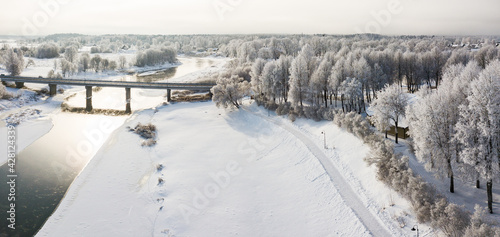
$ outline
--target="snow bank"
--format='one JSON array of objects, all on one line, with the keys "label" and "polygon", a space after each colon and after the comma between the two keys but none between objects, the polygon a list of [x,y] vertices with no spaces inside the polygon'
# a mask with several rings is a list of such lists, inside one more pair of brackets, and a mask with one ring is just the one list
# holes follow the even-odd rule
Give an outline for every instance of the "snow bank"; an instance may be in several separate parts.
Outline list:
[{"label": "snow bank", "polygon": [[[46,117],[38,119],[29,121],[21,123],[16,129],[16,136],[17,154],[23,150],[32,143],[50,131],[53,125],[51,120]],[[3,126],[4,127],[0,127],[0,144],[7,144],[7,127]],[[0,165],[3,165],[7,160],[7,155],[2,155],[0,158]],[[1,150],[6,149],[6,145]],[[6,154],[4,151],[3,154]]]}]

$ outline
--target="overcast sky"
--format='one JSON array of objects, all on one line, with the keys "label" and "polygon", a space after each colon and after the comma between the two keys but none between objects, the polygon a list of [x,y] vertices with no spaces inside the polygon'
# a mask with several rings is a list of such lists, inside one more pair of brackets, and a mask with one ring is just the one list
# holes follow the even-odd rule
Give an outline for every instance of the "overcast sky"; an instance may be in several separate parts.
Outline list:
[{"label": "overcast sky", "polygon": [[500,35],[500,0],[494,0],[354,0],[307,0],[301,1],[289,0],[135,0],[9,0],[2,2],[2,10],[0,14],[0,35],[45,35],[58,33],[105,34],[248,34],[256,33],[329,34],[342,34],[363,33],[427,35]]}]

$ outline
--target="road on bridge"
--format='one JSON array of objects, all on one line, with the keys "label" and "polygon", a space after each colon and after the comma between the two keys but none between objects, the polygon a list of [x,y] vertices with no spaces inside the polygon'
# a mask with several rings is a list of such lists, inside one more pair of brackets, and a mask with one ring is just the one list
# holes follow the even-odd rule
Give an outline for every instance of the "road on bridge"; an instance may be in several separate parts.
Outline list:
[{"label": "road on bridge", "polygon": [[153,89],[167,89],[167,101],[171,100],[171,89],[180,90],[209,90],[216,84],[208,83],[160,83],[144,82],[122,81],[93,80],[79,79],[61,79],[37,77],[22,77],[6,76],[1,73],[0,78],[3,82],[9,81],[16,83],[16,88],[23,88],[25,83],[49,84],[49,95],[52,96],[56,95],[57,85],[62,85],[85,86],[86,90],[86,109],[88,112],[92,111],[92,87],[118,87],[125,88],[126,98],[126,107],[125,109],[126,113],[131,113],[131,109],[130,105],[131,97],[130,88]]}]

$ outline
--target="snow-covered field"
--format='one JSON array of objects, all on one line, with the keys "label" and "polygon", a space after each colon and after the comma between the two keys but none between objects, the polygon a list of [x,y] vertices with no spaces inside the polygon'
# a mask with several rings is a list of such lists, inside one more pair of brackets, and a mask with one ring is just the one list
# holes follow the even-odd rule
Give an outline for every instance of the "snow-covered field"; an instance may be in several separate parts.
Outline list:
[{"label": "snow-covered field", "polygon": [[[315,122],[308,120],[299,120],[293,124],[286,119],[274,116],[268,121],[266,112],[254,105],[245,105],[246,109],[230,112],[216,108],[212,102],[198,103],[180,103],[135,113],[114,133],[75,181],[57,210],[39,232],[37,236],[65,236],[69,235],[100,236],[118,235],[123,236],[237,236],[388,236],[408,236],[415,221],[408,211],[408,203],[397,196],[376,180],[373,167],[367,167],[363,160],[369,151],[358,139],[328,122]],[[158,143],[152,147],[142,147],[139,135],[128,131],[127,126],[134,127],[138,122],[155,124],[158,129]],[[342,176],[333,178],[328,169],[331,165]],[[328,149],[323,149],[322,131],[326,132]],[[319,160],[317,149],[330,160]],[[428,227],[420,226],[421,233],[431,233]],[[359,200],[362,205],[353,207],[351,199]],[[347,196],[345,189],[351,189],[355,195]],[[407,225],[400,228],[398,218]],[[344,179],[346,186],[338,179]]]},{"label": "snow-covered field", "polygon": [[[291,134],[244,111],[228,113],[215,107],[213,103],[178,104],[161,107],[156,113],[151,109],[133,115],[110,139],[73,184],[61,205],[39,233],[38,236],[89,235],[97,236],[116,235],[129,236],[152,235],[201,236],[207,235],[224,236],[329,236],[368,236],[369,233],[342,199],[318,162],[303,144]],[[156,124],[159,132],[157,145],[151,148],[141,147],[140,137],[128,131],[124,126],[135,126],[138,122]],[[164,166],[160,171],[155,167],[160,164]],[[95,210],[103,210],[97,216]]]}]

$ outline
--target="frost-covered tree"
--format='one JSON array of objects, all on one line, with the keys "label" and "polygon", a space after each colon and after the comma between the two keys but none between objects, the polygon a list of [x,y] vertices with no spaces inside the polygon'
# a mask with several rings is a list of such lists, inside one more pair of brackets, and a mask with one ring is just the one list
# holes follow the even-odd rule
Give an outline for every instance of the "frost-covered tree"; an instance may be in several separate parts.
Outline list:
[{"label": "frost-covered tree", "polygon": [[277,61],[270,61],[265,64],[265,65],[263,69],[261,77],[260,76],[262,83],[262,91],[264,95],[268,101],[272,100],[274,104],[276,101],[276,97],[280,94],[278,93],[277,92],[277,84],[279,81],[279,76],[280,76],[277,65]]},{"label": "frost-covered tree", "polygon": [[461,143],[463,147],[461,154],[461,158],[467,163],[474,166],[480,174],[482,178],[486,180],[487,184],[487,195],[489,212],[493,213],[492,203],[493,203],[492,189],[494,177],[499,174],[500,156],[500,93],[500,61],[496,60],[488,65],[481,73],[478,78],[471,83],[469,96],[467,97],[468,105],[460,107],[460,119],[457,125],[457,133],[456,137]]},{"label": "frost-covered tree", "polygon": [[22,72],[24,68],[24,57],[19,49],[14,50],[9,48],[3,56],[3,62],[8,73],[13,76],[19,76]]},{"label": "frost-covered tree", "polygon": [[216,104],[217,107],[221,107],[227,108],[233,106],[239,108],[241,103],[241,99],[249,94],[250,84],[246,81],[239,77],[235,75],[220,75],[217,80],[217,85],[210,90],[213,95],[213,100]]},{"label": "frost-covered tree", "polygon": [[68,62],[72,63],[76,63],[77,58],[78,54],[78,49],[75,47],[73,46],[65,48],[64,57]]},{"label": "frost-covered tree", "polygon": [[356,78],[352,78],[348,77],[341,83],[340,88],[341,98],[343,111],[346,112],[356,111],[361,114],[362,99],[363,95],[362,87],[362,83]]},{"label": "frost-covered tree", "polygon": [[262,82],[261,77],[264,67],[266,64],[266,60],[259,58],[255,60],[256,61],[252,64],[251,73],[250,71],[251,81],[251,86],[254,93],[256,99],[258,100],[262,100],[261,95],[262,97]]},{"label": "frost-covered tree", "polygon": [[[362,84],[362,89],[365,93],[367,99],[368,99],[369,102],[371,99],[370,91],[370,87],[373,83],[372,73],[372,69],[366,59],[362,56],[360,59],[355,61],[352,66],[353,68],[353,73],[354,77],[358,79]],[[364,108],[364,99],[365,97],[361,97],[362,103]]]},{"label": "frost-covered tree", "polygon": [[419,89],[418,88],[420,84],[420,77],[418,76],[419,68],[417,54],[413,52],[408,51],[403,54],[403,69],[404,77],[406,80],[407,88],[409,92],[414,92]]},{"label": "frost-covered tree", "polygon": [[163,64],[168,63],[174,63],[178,61],[177,59],[175,50],[171,48],[162,48],[158,49],[149,49],[145,51],[141,51],[137,52],[135,65],[139,67],[150,66],[154,66]]},{"label": "frost-covered tree", "polygon": [[302,49],[296,58],[292,61],[290,69],[290,89],[289,94],[291,97],[293,106],[297,108],[300,104],[300,109],[303,110],[303,102],[310,99],[310,90],[309,86],[311,77],[316,67],[316,60],[314,57],[314,52],[312,48],[307,43]]},{"label": "frost-covered tree", "polygon": [[389,83],[388,80],[388,76],[384,71],[382,67],[377,63],[375,63],[372,72],[372,76],[373,80],[371,81],[370,88],[371,88],[373,97],[376,98],[377,96],[377,91],[381,90],[385,85]]},{"label": "frost-covered tree", "polygon": [[449,59],[447,61],[446,65],[448,66],[456,64],[460,64],[465,65],[471,60],[471,55],[470,50],[466,50],[465,48],[463,48],[456,50],[452,51],[452,52]]},{"label": "frost-covered tree", "polygon": [[336,61],[334,66],[332,69],[331,74],[329,80],[329,86],[335,98],[335,106],[337,106],[337,98],[339,94],[340,87],[342,83],[346,78],[348,76],[348,72],[346,68],[346,61],[344,58],[340,58],[340,59]]},{"label": "frost-covered tree", "polygon": [[95,70],[95,72],[99,72],[100,69],[101,71],[101,65],[102,59],[100,55],[95,55],[95,56],[91,58],[90,63],[90,68]]},{"label": "frost-covered tree", "polygon": [[102,59],[101,63],[101,67],[102,71],[106,71],[109,70],[109,66],[110,62],[108,59]]},{"label": "frost-covered tree", "polygon": [[116,61],[112,60],[109,62],[109,70],[112,70],[113,71],[117,69],[118,67],[118,65]]},{"label": "frost-covered tree", "polygon": [[419,58],[418,61],[421,65],[420,70],[420,75],[429,87],[430,85],[431,87],[432,79],[434,78],[435,74],[435,65],[433,62],[433,57],[431,52],[427,52],[425,53],[419,54]]},{"label": "frost-covered tree", "polygon": [[[405,117],[405,110],[408,103],[408,98],[407,96],[398,85],[394,84],[393,85],[387,86],[382,90],[378,93],[378,97],[371,102],[371,108],[374,113],[375,119],[379,121],[386,121],[388,120],[394,122],[396,129],[395,139],[395,143],[398,143],[398,131],[397,129],[400,119]],[[379,130],[386,129],[383,125]]]},{"label": "frost-covered tree", "polygon": [[[329,79],[331,75],[333,64],[334,66],[334,53],[328,52],[324,57],[319,66],[313,74],[311,80],[310,85],[313,92],[317,97],[321,97],[325,106],[328,107],[329,83]],[[319,107],[319,103],[318,104]]]},{"label": "frost-covered tree", "polygon": [[124,69],[126,67],[127,61],[126,57],[122,55],[119,57],[119,67],[120,69]]},{"label": "frost-covered tree", "polygon": [[309,83],[310,79],[309,74],[309,69],[307,59],[304,55],[298,55],[292,62],[290,70],[291,71],[290,84],[290,97],[291,95],[293,105],[296,107],[300,105],[300,108],[303,108],[303,102],[306,98],[309,91]]},{"label": "frost-covered tree", "polygon": [[39,46],[37,48],[35,56],[38,58],[55,58],[59,57],[59,47],[56,45],[52,43],[47,43],[49,44],[43,44]]},{"label": "frost-covered tree", "polygon": [[284,101],[285,103],[288,101],[288,97],[290,76],[290,69],[293,58],[294,57],[290,56],[281,55],[277,61],[277,68],[279,75],[279,81],[277,81],[275,85],[278,87],[277,91],[279,98],[280,96],[280,101]]},{"label": "frost-covered tree", "polygon": [[483,47],[475,54],[475,58],[478,63],[483,69],[486,68],[487,65],[496,58],[497,58],[498,50],[497,48],[492,45],[488,45]]},{"label": "frost-covered tree", "polygon": [[79,65],[79,71],[81,71],[86,72],[90,67],[90,63],[91,59],[89,54],[88,53],[84,53],[80,56]]},{"label": "frost-covered tree", "polygon": [[431,54],[433,61],[434,67],[434,71],[436,83],[436,86],[439,86],[439,82],[442,78],[442,74],[444,70],[444,67],[447,61],[450,56],[450,53],[442,50],[440,49],[436,46],[431,50]]},{"label": "frost-covered tree", "polygon": [[60,62],[60,66],[63,77],[67,77],[66,76],[75,74],[78,70],[78,66],[76,64],[72,63],[65,59],[61,59]]},{"label": "frost-covered tree", "polygon": [[[407,112],[407,116],[409,123],[411,136],[412,136],[417,157],[426,162],[426,169],[436,171],[441,175],[446,175],[450,180],[450,192],[454,193],[454,178],[458,160],[459,145],[455,142],[454,137],[456,132],[455,125],[459,118],[458,108],[465,99],[456,89],[462,89],[454,86],[455,85],[461,83],[456,76],[450,75],[454,71],[459,71],[451,69],[446,75],[439,90],[431,93],[419,93],[420,98],[417,102],[410,106]],[[464,66],[456,66],[460,69]]]},{"label": "frost-covered tree", "polygon": [[243,62],[253,62],[257,57],[257,51],[254,42],[245,42],[239,47],[237,53],[237,57],[243,60]]}]

